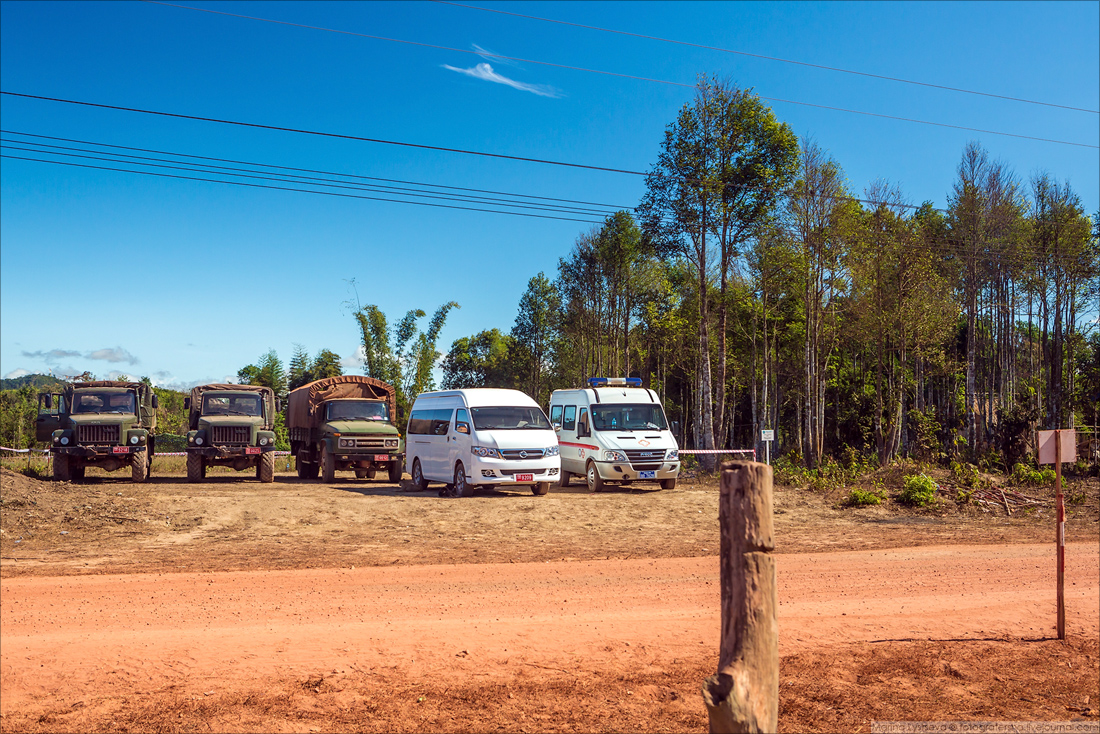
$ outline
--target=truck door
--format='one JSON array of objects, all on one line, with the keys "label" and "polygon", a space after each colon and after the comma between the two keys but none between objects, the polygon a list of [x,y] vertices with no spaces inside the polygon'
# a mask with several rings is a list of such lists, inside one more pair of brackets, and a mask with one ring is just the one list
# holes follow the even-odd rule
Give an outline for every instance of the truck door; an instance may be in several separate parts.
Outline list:
[{"label": "truck door", "polygon": [[61,428],[61,417],[64,412],[64,395],[57,393],[40,393],[38,397],[38,413],[36,421],[36,441],[51,442],[52,432]]}]

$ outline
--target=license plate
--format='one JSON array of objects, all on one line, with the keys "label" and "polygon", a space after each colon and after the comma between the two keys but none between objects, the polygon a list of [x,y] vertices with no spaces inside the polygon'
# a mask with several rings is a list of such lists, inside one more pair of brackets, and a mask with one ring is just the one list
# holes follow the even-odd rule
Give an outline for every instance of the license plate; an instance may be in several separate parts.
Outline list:
[{"label": "license plate", "polygon": [[529,482],[534,480],[534,475],[529,473],[527,474],[519,474],[515,475],[515,480],[518,482]]},{"label": "license plate", "polygon": [[656,471],[639,471],[639,479],[656,479]]},{"label": "license plate", "polygon": [[373,460],[376,462],[387,462],[390,460],[390,456],[387,454],[382,454],[378,455],[374,455]]},{"label": "license plate", "polygon": [[245,451],[246,455],[259,454],[261,453],[261,447],[246,447]]},{"label": "license plate", "polygon": [[129,453],[129,447],[123,446],[117,446],[112,449],[113,453],[122,454]]}]

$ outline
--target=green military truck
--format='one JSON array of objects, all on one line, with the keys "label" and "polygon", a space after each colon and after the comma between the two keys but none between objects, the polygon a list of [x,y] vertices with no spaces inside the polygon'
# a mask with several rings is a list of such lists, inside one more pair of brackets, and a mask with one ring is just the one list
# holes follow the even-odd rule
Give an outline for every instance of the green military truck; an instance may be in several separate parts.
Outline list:
[{"label": "green military truck", "polygon": [[193,388],[189,397],[185,399],[185,407],[189,412],[189,430],[187,434],[187,476],[189,482],[201,482],[205,477],[207,468],[211,466],[227,466],[239,471],[254,467],[258,481],[269,483],[274,480],[275,439],[274,426],[277,407],[273,389],[264,386],[221,384],[208,384]]},{"label": "green military truck", "polygon": [[45,392],[38,395],[39,410],[36,422],[36,440],[49,443],[53,461],[53,477],[60,481],[83,481],[87,467],[92,466],[112,472],[129,465],[133,482],[144,482],[149,475],[155,447],[155,436],[157,398],[152,388],[144,383],[115,381],[92,381],[69,384],[61,393]]},{"label": "green military truck", "polygon": [[390,384],[365,376],[346,375],[320,379],[289,392],[288,423],[292,454],[296,457],[298,477],[307,479],[316,478],[320,472],[324,481],[332,482],[337,470],[353,470],[357,478],[374,478],[377,471],[386,471],[390,482],[399,482],[403,472],[404,442],[394,423],[396,412],[395,390]]}]

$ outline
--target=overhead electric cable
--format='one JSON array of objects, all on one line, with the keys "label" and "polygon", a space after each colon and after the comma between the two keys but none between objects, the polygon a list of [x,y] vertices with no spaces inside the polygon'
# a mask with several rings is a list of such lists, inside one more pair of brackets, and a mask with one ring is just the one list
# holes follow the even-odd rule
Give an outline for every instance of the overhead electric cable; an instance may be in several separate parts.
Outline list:
[{"label": "overhead electric cable", "polygon": [[449,205],[426,202],[410,201],[337,192],[276,186],[237,181],[230,181],[145,171],[141,171],[62,161],[40,159],[0,153],[0,158],[46,163],[58,165],[129,173],[166,178],[218,183],[256,188],[269,189],[377,201],[408,204],[431,207],[499,214],[566,221],[572,221],[593,224],[601,224],[603,220],[594,220],[552,216],[548,215]]},{"label": "overhead electric cable", "polygon": [[649,35],[530,15],[497,9],[480,7],[446,0],[430,0],[438,4],[493,13],[591,30],[721,52],[772,61],[902,83],[950,91],[1057,108],[1100,115],[1100,111],[992,93],[900,78],[860,71],[789,59]]},{"label": "overhead electric cable", "polygon": [[[517,57],[481,51],[475,51],[419,42],[291,22],[182,5],[154,0],[142,0],[147,3],[231,17],[316,30],[454,52],[502,59],[590,73],[695,89],[696,84],[671,81]],[[864,111],[774,97],[758,95],[763,100],[900,121],[1031,140],[1091,148],[1100,148],[1094,145],[991,130]]]}]

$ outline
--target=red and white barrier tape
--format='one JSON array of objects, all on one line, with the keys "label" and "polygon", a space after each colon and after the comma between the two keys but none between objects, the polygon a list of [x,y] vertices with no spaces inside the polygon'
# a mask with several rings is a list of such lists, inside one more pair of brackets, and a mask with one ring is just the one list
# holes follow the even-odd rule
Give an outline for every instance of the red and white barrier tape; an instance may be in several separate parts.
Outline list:
[{"label": "red and white barrier tape", "polygon": [[719,449],[711,450],[691,450],[679,449],[679,455],[692,455],[705,454],[709,455],[730,454],[752,454],[755,459],[756,454],[755,449],[734,450],[730,449],[723,450]]}]

